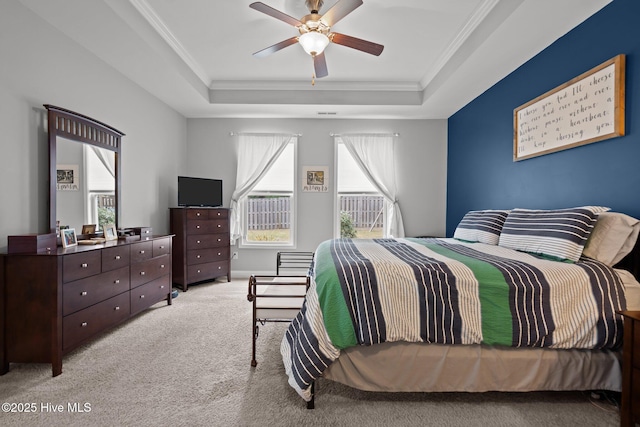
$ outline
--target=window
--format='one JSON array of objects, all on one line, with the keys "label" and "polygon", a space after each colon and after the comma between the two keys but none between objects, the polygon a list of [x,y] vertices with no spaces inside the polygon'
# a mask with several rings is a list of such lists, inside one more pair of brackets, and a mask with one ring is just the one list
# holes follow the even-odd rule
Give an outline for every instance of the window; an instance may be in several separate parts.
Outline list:
[{"label": "window", "polygon": [[295,240],[295,219],[294,210],[295,202],[294,195],[296,163],[295,158],[295,140],[286,145],[286,147],[269,170],[249,193],[241,201],[243,216],[243,231],[241,246],[294,246]]},{"label": "window", "polygon": [[384,238],[385,204],[384,198],[369,181],[343,143],[339,139],[337,145],[337,211],[338,216],[336,237],[366,238]]},{"label": "window", "polygon": [[114,179],[115,169],[113,154],[107,150],[102,149],[84,144],[83,146],[85,159],[85,185],[86,214],[87,224],[97,224],[97,230],[103,230],[104,225],[109,224],[115,224],[115,183]]}]

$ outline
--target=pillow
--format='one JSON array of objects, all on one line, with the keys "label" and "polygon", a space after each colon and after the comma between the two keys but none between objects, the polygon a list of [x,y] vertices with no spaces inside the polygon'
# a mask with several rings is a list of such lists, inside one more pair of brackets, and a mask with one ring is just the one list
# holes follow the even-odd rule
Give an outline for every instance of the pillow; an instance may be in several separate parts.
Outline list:
[{"label": "pillow", "polygon": [[640,220],[632,217],[625,214],[613,212],[603,212],[599,216],[594,228],[584,248],[583,255],[602,262],[610,266],[612,266],[616,264],[631,252],[636,242],[640,229]]},{"label": "pillow", "polygon": [[589,236],[598,218],[598,214],[610,209],[593,205],[573,208],[554,210],[539,210],[515,209],[510,212],[505,221],[499,240],[499,245],[505,247],[525,252],[538,254],[560,260],[578,261]]},{"label": "pillow", "polygon": [[469,211],[463,218],[458,225],[454,233],[454,238],[460,240],[472,242],[477,242],[494,245],[498,244],[500,233],[505,220],[509,212],[508,210],[482,210],[480,211]]}]

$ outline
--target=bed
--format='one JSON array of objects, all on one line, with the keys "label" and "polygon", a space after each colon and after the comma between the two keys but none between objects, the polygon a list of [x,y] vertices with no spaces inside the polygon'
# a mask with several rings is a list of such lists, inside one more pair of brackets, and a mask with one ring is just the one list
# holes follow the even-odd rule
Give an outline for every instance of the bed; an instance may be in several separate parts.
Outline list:
[{"label": "bed", "polygon": [[318,245],[310,273],[311,284],[300,312],[291,323],[280,346],[288,382],[312,409],[314,402],[314,380],[324,378],[368,391],[454,392],[565,390],[621,390],[620,353],[623,323],[619,310],[640,308],[640,284],[630,272],[617,267],[635,268],[639,220],[601,207],[589,206],[557,210],[530,210],[526,209],[469,211],[461,221],[452,238],[332,239]]}]

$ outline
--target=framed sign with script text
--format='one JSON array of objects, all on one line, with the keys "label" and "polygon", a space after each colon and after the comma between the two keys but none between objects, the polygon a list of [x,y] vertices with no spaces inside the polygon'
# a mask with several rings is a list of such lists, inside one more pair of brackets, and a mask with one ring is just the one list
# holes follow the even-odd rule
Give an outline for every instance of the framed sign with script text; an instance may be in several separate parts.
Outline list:
[{"label": "framed sign with script text", "polygon": [[302,192],[328,192],[329,185],[328,168],[327,166],[303,166]]},{"label": "framed sign with script text", "polygon": [[562,85],[538,97],[514,110],[514,143],[513,160],[518,161],[607,139],[625,135],[625,54],[620,54]]}]

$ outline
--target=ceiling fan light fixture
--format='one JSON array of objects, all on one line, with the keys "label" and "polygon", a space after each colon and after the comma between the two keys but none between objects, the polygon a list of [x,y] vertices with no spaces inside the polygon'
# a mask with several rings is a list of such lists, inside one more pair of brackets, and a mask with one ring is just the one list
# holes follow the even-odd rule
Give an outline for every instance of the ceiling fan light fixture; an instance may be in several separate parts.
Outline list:
[{"label": "ceiling fan light fixture", "polygon": [[330,42],[329,38],[326,35],[316,31],[310,31],[300,35],[298,40],[303,48],[309,55],[313,56],[321,54]]}]

